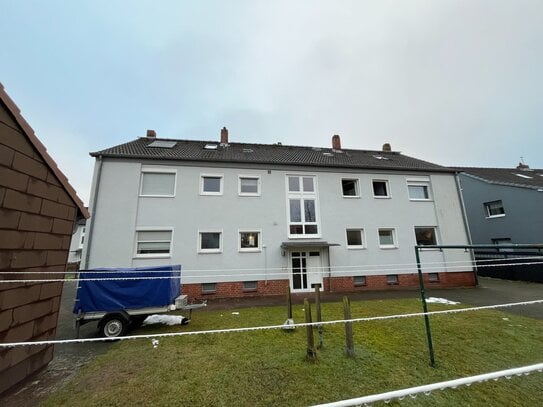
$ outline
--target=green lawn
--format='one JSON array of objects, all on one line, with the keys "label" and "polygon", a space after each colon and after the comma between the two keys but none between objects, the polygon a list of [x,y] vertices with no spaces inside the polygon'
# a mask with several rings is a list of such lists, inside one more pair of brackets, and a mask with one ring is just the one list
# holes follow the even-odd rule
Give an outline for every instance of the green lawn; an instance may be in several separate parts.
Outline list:
[{"label": "green lawn", "polygon": [[[498,311],[478,311],[431,317],[437,367],[429,367],[424,323],[422,317],[358,323],[354,324],[356,356],[348,359],[344,353],[344,325],[329,325],[324,328],[324,347],[318,351],[317,363],[306,362],[305,327],[291,332],[278,330],[206,335],[198,335],[161,339],[158,348],[153,348],[150,339],[122,341],[113,344],[107,353],[98,357],[69,384],[46,401],[45,406],[71,405],[90,406],[172,405],[193,406],[303,406],[355,397],[543,362],[543,321],[518,316]],[[528,376],[483,383],[421,395],[414,400],[393,401],[389,405],[418,406],[543,406],[543,373],[534,373]],[[286,318],[286,307],[263,307],[222,311],[196,311],[192,322],[186,326],[164,326],[142,327],[136,334],[282,324]],[[421,311],[420,301],[404,300],[352,302],[352,317],[388,315]],[[323,305],[323,320],[342,319],[342,303],[327,303]],[[303,322],[303,306],[294,306],[294,321]],[[451,308],[455,306],[430,304],[430,311]]]}]

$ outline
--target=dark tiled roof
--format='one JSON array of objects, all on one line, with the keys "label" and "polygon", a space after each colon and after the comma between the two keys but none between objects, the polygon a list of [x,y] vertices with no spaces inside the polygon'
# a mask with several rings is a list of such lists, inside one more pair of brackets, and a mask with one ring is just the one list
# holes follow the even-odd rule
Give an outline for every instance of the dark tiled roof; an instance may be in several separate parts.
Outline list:
[{"label": "dark tiled roof", "polygon": [[45,162],[74,202],[78,209],[80,214],[85,218],[89,217],[88,211],[74,189],[70,184],[67,178],[58,167],[56,163],[48,153],[45,147],[37,137],[34,131],[21,114],[20,110],[15,103],[9,96],[0,82],[0,99],[10,112],[17,123],[21,128],[23,132]]},{"label": "dark tiled roof", "polygon": [[[338,151],[327,148],[279,145],[281,144],[265,144],[231,143],[223,147],[218,142],[206,141],[160,139],[144,137],[100,151],[91,153],[92,156],[139,159],[152,159],[190,161],[236,163],[248,163],[343,168],[353,168],[401,170],[440,172],[454,172],[454,170],[431,163],[406,156],[397,152],[391,152],[343,149]],[[172,148],[148,147],[154,140],[166,140],[177,142]],[[203,148],[208,144],[217,145],[216,151]]]},{"label": "dark tiled roof", "polygon": [[535,189],[539,189],[543,188],[543,169],[532,169],[502,168],[488,168],[466,167],[453,167],[458,171],[460,171],[479,179],[483,180],[489,183],[514,186]]}]

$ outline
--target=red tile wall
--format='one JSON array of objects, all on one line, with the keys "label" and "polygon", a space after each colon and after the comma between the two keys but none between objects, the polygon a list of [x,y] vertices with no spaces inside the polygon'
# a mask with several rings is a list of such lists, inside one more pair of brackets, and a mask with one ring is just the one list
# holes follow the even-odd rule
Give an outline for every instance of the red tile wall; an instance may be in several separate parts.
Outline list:
[{"label": "red tile wall", "polygon": [[[65,271],[66,264],[76,211],[75,204],[0,102],[0,280],[25,279],[63,278],[63,274],[49,274],[53,272]],[[0,283],[0,343],[54,339],[55,335],[62,289],[62,283]],[[53,346],[29,346],[0,351],[0,393],[47,365],[53,354]],[[1,274],[6,271],[32,271],[40,274]]]}]

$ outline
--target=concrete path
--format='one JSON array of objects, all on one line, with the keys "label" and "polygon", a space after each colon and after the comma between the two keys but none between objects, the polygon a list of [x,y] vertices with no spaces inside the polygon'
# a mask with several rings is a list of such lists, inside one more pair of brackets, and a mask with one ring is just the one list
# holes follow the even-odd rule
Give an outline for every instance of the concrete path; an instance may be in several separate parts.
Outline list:
[{"label": "concrete path", "polygon": [[[6,394],[0,397],[0,405],[28,407],[36,406],[52,392],[60,388],[74,376],[78,370],[96,356],[107,351],[110,343],[91,343],[56,346],[54,359],[45,370],[32,377],[25,383],[16,387]],[[543,284],[502,280],[480,277],[478,288],[443,289],[427,290],[427,296],[440,297],[476,306],[528,301],[543,299]],[[57,339],[75,338],[75,329],[72,311],[75,294],[75,282],[65,282],[57,331]],[[209,301],[207,309],[231,309],[264,306],[285,305],[285,300],[283,296],[261,297]],[[418,298],[418,290],[396,290],[392,291],[371,291],[347,294],[351,300],[372,300],[400,298]],[[509,307],[505,311],[543,320],[543,304],[535,305]],[[84,338],[96,337],[96,323],[91,323],[81,327],[80,336]],[[326,302],[340,301],[345,294],[341,293],[322,293],[322,300]],[[293,295],[293,302],[298,304],[303,302],[303,297],[310,297],[314,294]]]}]

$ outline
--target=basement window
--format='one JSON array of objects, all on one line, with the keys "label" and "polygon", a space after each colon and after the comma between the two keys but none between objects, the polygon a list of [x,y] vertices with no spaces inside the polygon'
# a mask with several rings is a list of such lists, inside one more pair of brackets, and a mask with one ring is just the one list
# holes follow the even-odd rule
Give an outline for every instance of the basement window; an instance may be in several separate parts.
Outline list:
[{"label": "basement window", "polygon": [[216,283],[202,283],[201,288],[202,294],[212,294],[216,292]]},{"label": "basement window", "polygon": [[431,282],[439,282],[439,274],[437,273],[428,273],[428,281]]},{"label": "basement window", "polygon": [[390,285],[398,285],[399,283],[398,275],[396,274],[386,275],[387,279],[387,284]]},{"label": "basement window", "polygon": [[366,276],[354,276],[353,281],[355,287],[364,286],[366,286]]},{"label": "basement window", "polygon": [[243,284],[243,291],[246,292],[253,292],[257,291],[258,286],[258,282],[256,281],[244,281]]}]

